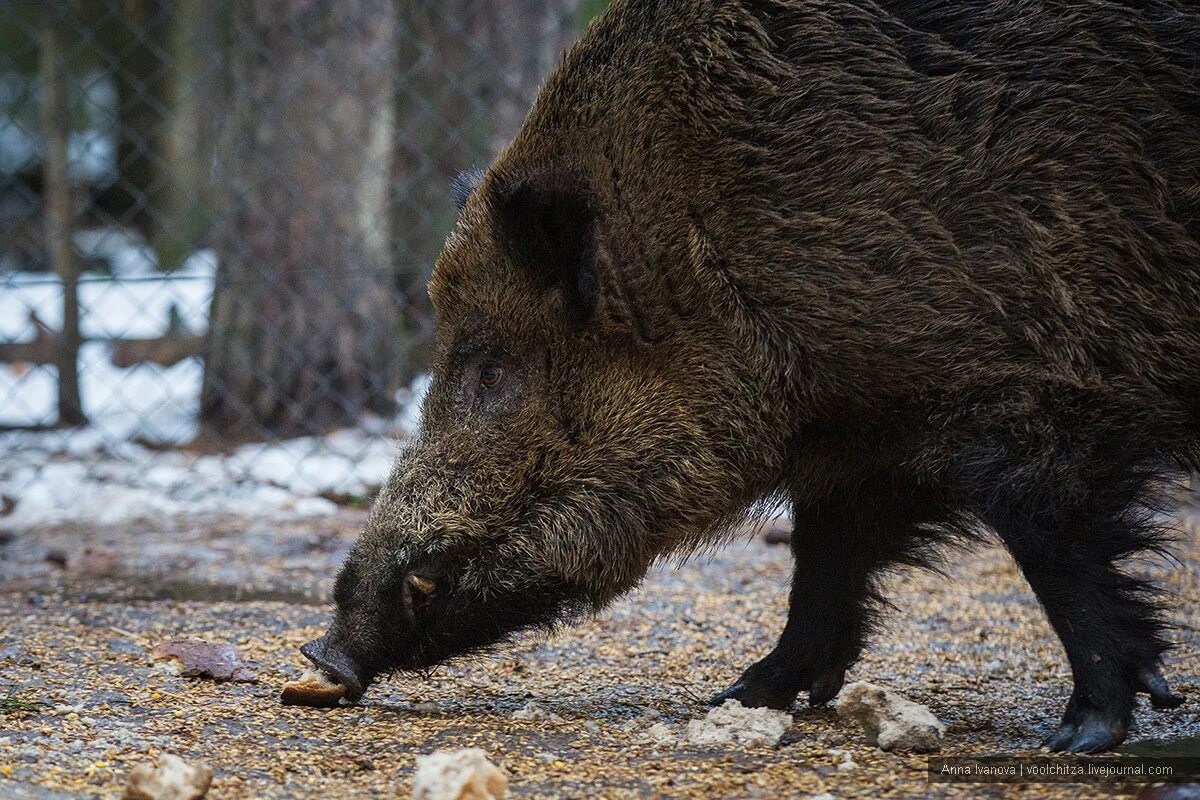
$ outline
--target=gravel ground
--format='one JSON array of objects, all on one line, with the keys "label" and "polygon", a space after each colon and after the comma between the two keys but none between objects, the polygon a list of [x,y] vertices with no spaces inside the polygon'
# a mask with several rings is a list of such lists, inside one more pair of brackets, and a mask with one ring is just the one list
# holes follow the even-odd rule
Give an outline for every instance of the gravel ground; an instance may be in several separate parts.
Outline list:
[{"label": "gravel ground", "polygon": [[[63,528],[24,532],[0,545],[0,798],[117,797],[131,768],[165,750],[216,769],[210,798],[408,797],[415,755],[441,747],[482,746],[510,775],[512,795],[524,797],[800,797],[830,793],[837,797],[1078,797],[1078,785],[948,786],[927,783],[925,756],[883,753],[864,743],[860,731],[827,709],[794,708],[794,726],[777,748],[726,748],[652,745],[644,732],[657,721],[678,728],[705,712],[703,702],[770,647],[783,622],[791,554],[753,537],[706,557],[654,571],[642,588],[593,621],[541,641],[524,641],[493,657],[445,667],[426,677],[399,677],[375,686],[358,706],[327,710],[280,706],[280,685],[305,670],[297,646],[322,632],[329,613],[324,603],[335,571],[364,517],[350,509],[320,522],[273,523],[214,519],[116,529]],[[888,630],[850,676],[887,685],[932,708],[949,727],[944,754],[1027,753],[1051,730],[1069,693],[1069,675],[1056,641],[1011,561],[996,547],[985,547],[956,558],[945,576],[912,572],[894,579],[895,612]],[[1191,741],[1200,750],[1196,698],[1200,698],[1200,511],[1181,517],[1180,563],[1148,565],[1172,588],[1171,613],[1177,643],[1166,673],[1192,703],[1161,715],[1139,709],[1133,740]],[[176,677],[151,663],[150,649],[163,640],[185,635],[232,642],[257,670],[259,683],[237,684]],[[514,717],[532,699],[548,713],[540,720]],[[838,770],[849,752],[857,767]]]}]

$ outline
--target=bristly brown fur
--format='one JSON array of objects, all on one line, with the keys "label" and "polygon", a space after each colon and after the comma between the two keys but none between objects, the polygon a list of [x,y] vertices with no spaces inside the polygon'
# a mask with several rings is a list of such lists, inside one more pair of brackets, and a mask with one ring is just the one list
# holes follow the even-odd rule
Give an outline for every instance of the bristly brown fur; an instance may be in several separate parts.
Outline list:
[{"label": "bristly brown fur", "polygon": [[[615,0],[550,77],[518,136],[469,192],[429,287],[438,313],[439,348],[421,434],[402,456],[340,581],[335,634],[369,677],[395,667],[416,668],[600,606],[635,585],[656,558],[713,544],[757,500],[783,494],[795,507],[797,564],[789,621],[778,647],[724,694],[754,705],[786,706],[803,690],[817,703],[832,697],[876,622],[880,574],[895,566],[931,564],[949,543],[994,530],[1015,556],[1065,645],[1077,686],[1053,749],[1104,750],[1125,737],[1135,692],[1148,691],[1157,707],[1176,703],[1158,669],[1166,644],[1150,586],[1122,572],[1119,561],[1161,543],[1147,509],[1162,481],[1200,461],[1200,9],[1186,2],[841,0]],[[407,573],[434,580],[438,591],[416,603],[401,586]]]}]

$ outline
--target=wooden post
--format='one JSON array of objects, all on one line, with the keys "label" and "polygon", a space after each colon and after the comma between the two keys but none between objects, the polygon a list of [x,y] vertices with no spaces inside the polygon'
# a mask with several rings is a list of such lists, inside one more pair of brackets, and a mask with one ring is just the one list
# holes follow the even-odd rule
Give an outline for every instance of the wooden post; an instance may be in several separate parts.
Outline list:
[{"label": "wooden post", "polygon": [[57,349],[58,385],[58,425],[77,426],[86,424],[80,396],[78,357],[81,343],[78,294],[78,268],[71,241],[71,226],[73,219],[72,191],[68,171],[68,145],[70,129],[68,110],[66,67],[60,23],[63,0],[46,3],[40,45],[40,67],[42,78],[41,122],[44,146],[43,167],[43,192],[45,235],[50,261],[62,284],[63,321]]}]

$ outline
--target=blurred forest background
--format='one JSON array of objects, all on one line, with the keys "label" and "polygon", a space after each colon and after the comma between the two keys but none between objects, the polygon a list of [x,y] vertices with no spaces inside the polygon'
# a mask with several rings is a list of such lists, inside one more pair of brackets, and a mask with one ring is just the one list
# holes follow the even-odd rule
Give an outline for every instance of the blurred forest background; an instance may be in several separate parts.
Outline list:
[{"label": "blurred forest background", "polygon": [[185,505],[215,494],[296,504],[296,498],[357,502],[385,477],[394,439],[412,430],[433,328],[425,282],[455,215],[448,191],[454,174],[488,164],[516,131],[545,75],[606,0],[5,0],[0,3],[0,451],[0,522],[31,524],[97,507]]}]

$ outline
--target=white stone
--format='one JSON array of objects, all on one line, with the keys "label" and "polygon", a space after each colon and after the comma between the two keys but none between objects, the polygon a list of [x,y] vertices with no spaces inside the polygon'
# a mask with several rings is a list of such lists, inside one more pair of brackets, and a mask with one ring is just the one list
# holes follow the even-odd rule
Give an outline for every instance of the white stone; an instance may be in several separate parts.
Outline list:
[{"label": "white stone", "polygon": [[834,703],[839,716],[856,721],[864,730],[869,741],[883,750],[906,750],[914,752],[933,752],[940,748],[945,732],[945,725],[937,719],[929,709],[908,699],[889,689],[865,682],[855,682],[844,687]]},{"label": "white stone", "polygon": [[213,770],[205,765],[191,765],[174,755],[162,753],[156,764],[141,764],[131,771],[123,796],[123,800],[200,800],[207,794],[213,778]]},{"label": "white stone", "polygon": [[724,702],[721,706],[711,709],[703,719],[689,721],[687,728],[687,739],[692,745],[760,745],[773,746],[777,744],[791,725],[791,716],[786,712],[765,708],[745,708],[736,700],[731,699]]},{"label": "white stone", "polygon": [[501,800],[507,794],[507,778],[499,768],[489,762],[483,750],[476,748],[457,750],[439,750],[427,755],[418,756],[413,788],[413,800]]},{"label": "white stone", "polygon": [[851,771],[859,766],[849,751],[837,748],[830,748],[829,754],[835,756],[841,756],[842,760],[836,767],[838,771],[843,772]]},{"label": "white stone", "polygon": [[544,706],[534,701],[529,701],[524,706],[513,713],[513,718],[528,721],[537,721],[564,722],[563,718],[559,715],[551,711]]},{"label": "white stone", "polygon": [[680,736],[670,726],[662,722],[656,722],[648,727],[642,734],[642,738],[646,741],[654,745],[663,746],[673,746],[678,744]]}]

